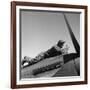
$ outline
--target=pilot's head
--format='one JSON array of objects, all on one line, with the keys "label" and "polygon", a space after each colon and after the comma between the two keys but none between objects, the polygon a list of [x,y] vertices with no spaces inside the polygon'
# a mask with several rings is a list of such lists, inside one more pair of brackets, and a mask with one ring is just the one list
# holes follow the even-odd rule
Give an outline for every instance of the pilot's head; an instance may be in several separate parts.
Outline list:
[{"label": "pilot's head", "polygon": [[57,44],[57,47],[58,45],[61,49],[62,47],[65,42],[66,41],[60,40],[59,40]]}]

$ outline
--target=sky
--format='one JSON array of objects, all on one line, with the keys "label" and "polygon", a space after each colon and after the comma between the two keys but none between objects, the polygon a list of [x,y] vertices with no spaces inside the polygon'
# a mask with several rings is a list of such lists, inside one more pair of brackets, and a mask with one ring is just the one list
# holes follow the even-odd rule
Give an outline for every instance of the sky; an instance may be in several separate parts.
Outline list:
[{"label": "sky", "polygon": [[[21,45],[22,55],[22,59],[24,56],[28,56],[33,58],[34,57],[39,54],[39,53],[47,50],[57,43],[59,40],[63,40],[66,41],[66,45],[67,43],[70,48],[69,49],[69,53],[74,52],[75,52],[75,50],[73,46],[73,44],[71,40],[70,34],[69,34],[67,26],[63,16],[62,12],[45,12],[39,11],[25,10],[27,11],[23,10],[21,12],[21,18],[20,22],[21,26],[20,31],[21,29]],[[75,36],[80,46],[80,14],[76,13],[65,13],[69,23],[70,23],[70,25]]]}]

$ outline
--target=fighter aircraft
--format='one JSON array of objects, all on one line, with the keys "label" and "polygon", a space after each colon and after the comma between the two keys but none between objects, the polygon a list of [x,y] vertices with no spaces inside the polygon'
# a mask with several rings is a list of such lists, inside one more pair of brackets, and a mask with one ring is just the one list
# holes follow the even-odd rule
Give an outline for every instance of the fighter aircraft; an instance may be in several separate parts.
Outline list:
[{"label": "fighter aircraft", "polygon": [[[50,77],[50,76],[54,77],[74,75],[70,73],[70,69],[69,71],[69,74],[67,74],[68,72],[64,73],[63,74],[63,69],[60,68],[65,66],[65,63],[67,66],[68,61],[70,64],[70,61],[74,60],[74,64],[72,64],[74,67],[75,65],[75,67],[77,74],[75,74],[76,77],[76,75],[80,75],[80,58],[79,60],[80,56],[80,47],[73,33],[70,25],[64,12],[63,14],[64,18],[69,32],[72,42],[76,51],[76,53],[67,53],[64,51],[65,49],[62,49],[63,45],[64,45],[65,41],[61,40],[59,40],[57,44],[46,51],[41,53],[34,58],[32,60],[30,57],[30,60],[25,57],[21,64],[22,68],[21,69],[21,78],[29,78],[44,77]],[[27,61],[27,65],[25,67],[24,65]],[[69,48],[65,48],[67,49]]]}]

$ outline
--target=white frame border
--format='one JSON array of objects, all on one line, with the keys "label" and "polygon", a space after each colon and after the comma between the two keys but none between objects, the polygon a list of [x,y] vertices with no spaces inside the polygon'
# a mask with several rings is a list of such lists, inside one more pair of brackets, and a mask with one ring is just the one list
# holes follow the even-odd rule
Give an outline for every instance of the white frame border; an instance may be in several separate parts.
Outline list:
[{"label": "white frame border", "polygon": [[[84,56],[85,58],[84,54],[85,50],[84,52],[84,36],[85,38],[84,33],[84,26],[85,28],[84,23],[84,10],[82,9],[75,9],[71,8],[73,9],[69,8],[61,8],[47,7],[43,7],[29,6],[16,6],[16,42],[17,40],[16,44],[17,42],[16,47],[17,51],[16,49],[17,53],[16,51],[16,85],[31,84],[35,84],[48,83],[61,82],[59,83],[64,82],[71,82],[80,81],[84,81],[84,66],[85,68],[84,63]],[[52,78],[39,78],[35,79],[37,78],[33,79],[34,78],[30,79],[24,79],[20,80],[19,77],[20,79],[20,68],[19,64],[20,66],[19,58],[20,54],[19,56],[19,49],[20,51],[19,46],[19,41],[20,43],[19,39],[20,40],[19,34],[20,35],[19,31],[20,27],[19,22],[20,18],[19,20],[20,16],[19,18],[19,10],[21,9],[28,9],[43,10],[57,11],[61,11],[74,12],[81,12],[80,17],[80,47],[81,45],[80,49],[82,46],[82,49],[80,51],[80,56],[83,56],[81,57],[80,58],[80,70],[81,76],[63,77],[56,78],[56,76],[54,79],[54,76],[52,80]]]}]

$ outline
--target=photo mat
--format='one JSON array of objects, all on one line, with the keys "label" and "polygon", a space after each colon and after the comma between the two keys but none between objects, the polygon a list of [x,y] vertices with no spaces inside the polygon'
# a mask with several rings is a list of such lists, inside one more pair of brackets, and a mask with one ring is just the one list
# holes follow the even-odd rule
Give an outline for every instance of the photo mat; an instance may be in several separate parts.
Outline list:
[{"label": "photo mat", "polygon": [[[20,9],[20,25],[21,45],[21,52],[20,50],[21,56],[21,60],[23,60],[23,58],[30,57],[30,53],[33,59],[34,58],[40,53],[44,51],[44,52],[50,48],[60,40],[64,40],[69,46],[70,47],[68,53],[74,53],[76,52],[71,38],[69,33],[68,28],[65,21],[63,13],[68,16],[68,21],[70,22],[70,26],[73,26],[72,29],[76,36],[75,37],[77,38],[77,42],[78,42],[80,46],[80,18],[82,14],[80,11],[76,12],[72,11],[73,12],[67,11],[66,12],[62,10],[63,11],[54,11],[44,10],[24,9]],[[30,65],[30,67],[27,65],[25,65],[29,67],[24,67],[28,69],[26,70],[25,68],[25,74],[26,75],[21,75],[21,81],[23,79],[31,79],[30,81],[34,79],[39,79],[41,75],[42,78],[41,79],[45,78],[48,79],[54,78],[54,77],[51,76],[56,76],[54,75],[60,68],[53,70],[49,70],[49,72],[41,73],[36,76],[28,75],[30,74],[30,70],[32,71],[33,68],[38,70],[37,68],[43,67],[43,65],[46,66],[52,61],[54,63],[60,61],[59,59],[61,58],[62,61],[63,58],[60,56],[56,56],[58,55],[55,56],[50,58],[48,58],[39,62],[35,64]],[[57,76],[56,78],[61,77],[67,78],[71,76],[71,78],[80,77],[80,75],[76,74],[74,73],[76,72],[66,72],[68,70],[66,70],[62,72],[63,73],[65,74],[60,74],[62,76]],[[63,67],[69,68],[69,69],[74,65],[73,58],[71,61],[71,66],[71,67],[68,66],[70,66],[69,64],[65,64],[67,65]],[[22,74],[22,73],[24,69],[20,69],[21,73]],[[23,53],[26,53],[26,55],[24,54],[23,56]],[[61,72],[62,70],[60,70],[60,73],[61,73]],[[74,70],[75,69],[71,70],[74,71]],[[35,55],[33,54],[36,53]],[[48,60],[50,59],[51,61]],[[80,67],[80,62],[79,65]],[[76,19],[76,23],[75,21]],[[74,24],[73,22],[74,20]],[[55,58],[59,58],[57,59]],[[47,46],[44,46],[45,45]],[[37,49],[39,50],[36,50]],[[21,64],[20,65],[21,67]],[[26,73],[27,72],[29,73]],[[71,74],[68,74],[69,73]]]}]

